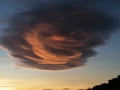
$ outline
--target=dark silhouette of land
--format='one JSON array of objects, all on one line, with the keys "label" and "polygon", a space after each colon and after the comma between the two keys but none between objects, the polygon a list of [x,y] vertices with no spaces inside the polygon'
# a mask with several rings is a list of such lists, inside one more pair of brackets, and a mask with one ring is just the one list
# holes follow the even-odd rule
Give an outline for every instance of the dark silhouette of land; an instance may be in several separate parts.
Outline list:
[{"label": "dark silhouette of land", "polygon": [[89,90],[120,90],[120,75],[116,78],[114,78],[108,81],[108,83],[104,83],[100,85],[97,85],[92,88],[86,89]]},{"label": "dark silhouette of land", "polygon": [[[110,80],[108,80],[108,83],[103,83],[99,85],[93,86],[92,88],[84,89],[76,89],[79,90],[120,90],[120,75],[116,78],[114,78]],[[63,90],[71,90],[73,89],[67,88],[63,88]],[[54,90],[52,89],[42,89],[45,90]]]}]

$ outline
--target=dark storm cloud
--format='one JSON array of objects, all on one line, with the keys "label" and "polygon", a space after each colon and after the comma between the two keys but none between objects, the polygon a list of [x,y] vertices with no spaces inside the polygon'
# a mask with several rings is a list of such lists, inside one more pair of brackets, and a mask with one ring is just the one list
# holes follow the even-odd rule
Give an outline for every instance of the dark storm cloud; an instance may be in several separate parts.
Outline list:
[{"label": "dark storm cloud", "polygon": [[78,0],[75,1],[71,0],[66,0],[66,2],[62,2],[63,0],[60,2],[50,2],[46,4],[37,4],[36,7],[18,14],[12,18],[9,24],[10,24],[10,28],[3,31],[6,33],[3,37],[2,35],[0,42],[2,47],[6,48],[9,51],[10,55],[17,59],[19,63],[18,64],[19,66],[38,69],[55,70],[62,70],[77,67],[83,66],[88,59],[88,57],[94,56],[96,53],[93,49],[97,46],[104,44],[105,41],[113,31],[113,26],[114,28],[115,23],[114,19],[99,11],[91,8],[88,4],[83,4],[79,2],[78,1]]}]

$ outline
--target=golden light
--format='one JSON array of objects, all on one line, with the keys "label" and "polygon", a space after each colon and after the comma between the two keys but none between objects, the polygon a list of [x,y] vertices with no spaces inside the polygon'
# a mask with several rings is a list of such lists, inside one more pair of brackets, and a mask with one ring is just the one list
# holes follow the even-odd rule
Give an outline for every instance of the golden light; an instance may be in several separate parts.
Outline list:
[{"label": "golden light", "polygon": [[0,90],[15,90],[13,88],[7,87],[0,87]]},{"label": "golden light", "polygon": [[14,86],[13,86],[8,79],[7,81],[5,80],[3,81],[0,82],[1,87],[0,85],[0,90],[15,90]]}]

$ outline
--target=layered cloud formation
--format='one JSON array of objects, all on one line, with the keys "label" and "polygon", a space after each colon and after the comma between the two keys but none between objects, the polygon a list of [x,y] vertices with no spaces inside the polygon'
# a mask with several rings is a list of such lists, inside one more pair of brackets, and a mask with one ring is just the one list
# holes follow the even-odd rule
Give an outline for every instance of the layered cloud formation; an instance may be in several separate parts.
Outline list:
[{"label": "layered cloud formation", "polygon": [[70,2],[58,4],[56,3],[50,3],[50,5],[42,5],[41,7],[37,6],[31,9],[18,14],[16,16],[12,17],[10,23],[9,28],[2,32],[6,34],[0,37],[0,42],[1,46],[5,48],[9,51],[10,55],[17,59],[18,61],[18,65],[23,67],[40,69],[53,70],[61,70],[66,69],[83,66],[88,59],[90,57],[95,55],[96,53],[93,49],[97,46],[104,44],[104,42],[109,36],[113,31],[113,28],[115,24],[115,22],[112,18],[101,12],[97,10],[91,8],[84,4],[74,1]]}]

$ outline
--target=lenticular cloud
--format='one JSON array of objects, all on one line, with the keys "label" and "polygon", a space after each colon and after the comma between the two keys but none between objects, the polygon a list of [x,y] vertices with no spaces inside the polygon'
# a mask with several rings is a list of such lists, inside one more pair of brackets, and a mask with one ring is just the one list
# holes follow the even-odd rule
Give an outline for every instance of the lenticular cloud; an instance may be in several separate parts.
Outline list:
[{"label": "lenticular cloud", "polygon": [[0,39],[0,45],[8,50],[10,55],[17,59],[18,61],[18,65],[22,67],[39,69],[54,70],[62,70],[76,67],[80,67],[84,65],[89,58],[90,57],[95,55],[96,53],[93,49],[97,46],[102,45],[112,32],[112,28],[114,27],[114,21],[112,18],[101,12],[90,8],[85,5],[83,5],[74,1],[74,3],[67,2],[67,3],[58,4],[54,3],[50,5],[43,5],[42,8],[37,6],[31,9],[32,10],[27,10],[21,13],[20,13],[13,17],[11,19],[9,28],[2,32],[7,34],[1,36]]}]

